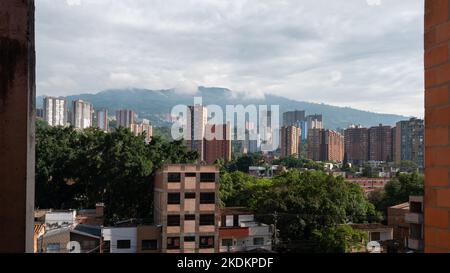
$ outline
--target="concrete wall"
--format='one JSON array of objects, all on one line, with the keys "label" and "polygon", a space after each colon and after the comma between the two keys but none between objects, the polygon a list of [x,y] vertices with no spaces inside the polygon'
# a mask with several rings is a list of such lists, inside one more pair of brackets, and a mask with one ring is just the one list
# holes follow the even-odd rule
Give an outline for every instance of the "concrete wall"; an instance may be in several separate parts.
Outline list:
[{"label": "concrete wall", "polygon": [[0,0],[0,7],[0,180],[0,233],[6,236],[0,236],[0,252],[10,252],[14,253],[33,252],[33,228],[35,160],[34,156],[35,146],[35,66],[34,31],[34,0]]},{"label": "concrete wall", "polygon": [[[137,227],[125,228],[116,228],[112,227],[110,228],[104,228],[102,231],[103,241],[111,241],[111,246],[110,253],[137,253]],[[117,249],[117,240],[130,240],[130,249]]]}]

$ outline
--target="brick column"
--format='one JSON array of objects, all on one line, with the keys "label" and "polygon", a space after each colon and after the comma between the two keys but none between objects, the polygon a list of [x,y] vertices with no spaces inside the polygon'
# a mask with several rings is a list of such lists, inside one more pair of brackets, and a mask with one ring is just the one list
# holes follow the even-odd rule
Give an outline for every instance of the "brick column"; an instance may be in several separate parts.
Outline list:
[{"label": "brick column", "polygon": [[33,252],[34,204],[34,184],[35,162],[34,150],[35,104],[35,63],[34,40],[34,0],[0,0],[0,7],[0,253],[10,252],[14,253]]},{"label": "brick column", "polygon": [[438,252],[450,253],[450,135],[450,64],[449,51],[450,43],[450,7],[449,0],[425,0],[425,7],[425,117],[426,121],[425,152],[425,174],[426,178],[425,185],[425,223],[424,227],[425,245],[425,251],[429,253]]}]

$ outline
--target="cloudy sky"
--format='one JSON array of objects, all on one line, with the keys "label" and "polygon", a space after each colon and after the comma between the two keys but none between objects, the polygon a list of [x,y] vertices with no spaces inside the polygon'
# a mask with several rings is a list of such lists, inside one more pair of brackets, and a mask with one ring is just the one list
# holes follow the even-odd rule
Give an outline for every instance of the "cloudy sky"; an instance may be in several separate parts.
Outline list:
[{"label": "cloudy sky", "polygon": [[37,0],[36,4],[37,30],[37,87],[39,95],[62,95],[97,92],[106,89],[132,87],[154,89],[176,88],[182,92],[192,92],[196,86],[212,86],[229,88],[236,92],[244,92],[249,96],[262,96],[266,93],[277,94],[294,99],[343,106],[378,112],[393,113],[423,117],[423,0],[119,0]]}]

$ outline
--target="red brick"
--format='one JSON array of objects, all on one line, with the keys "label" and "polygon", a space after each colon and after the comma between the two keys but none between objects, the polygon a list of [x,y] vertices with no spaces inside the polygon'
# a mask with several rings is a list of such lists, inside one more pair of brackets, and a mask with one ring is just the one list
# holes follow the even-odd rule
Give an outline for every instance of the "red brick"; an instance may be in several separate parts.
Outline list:
[{"label": "red brick", "polygon": [[426,122],[428,127],[431,126],[448,126],[450,123],[450,105],[445,106],[437,108],[428,108],[424,111],[426,111]]},{"label": "red brick", "polygon": [[449,5],[448,0],[433,0],[430,2],[431,1],[426,1],[425,12],[426,13],[425,20],[425,28],[427,29],[434,26],[438,25],[447,21],[449,17],[449,12],[448,14],[449,9]]},{"label": "red brick", "polygon": [[424,37],[424,43],[426,51],[427,49],[429,50],[432,46],[436,44],[436,31],[434,28],[433,30],[427,31],[425,32]]},{"label": "red brick", "polygon": [[430,167],[432,168],[428,168],[425,170],[426,186],[429,187],[443,187],[448,186],[450,185],[449,181],[450,171],[448,167]]},{"label": "red brick", "polygon": [[447,23],[437,26],[435,30],[436,30],[436,43],[438,43],[445,42],[450,40],[450,22],[447,22]]},{"label": "red brick", "polygon": [[426,208],[425,211],[425,225],[428,227],[433,227],[447,229],[449,228],[449,213],[447,209],[430,208]]},{"label": "red brick", "polygon": [[428,89],[425,93],[425,106],[427,107],[431,107],[445,105],[449,103],[450,97],[449,92],[450,94],[449,88],[448,86],[444,86],[442,87],[435,88],[431,89]]},{"label": "red brick", "polygon": [[432,87],[438,85],[449,83],[450,83],[450,63],[447,63],[430,69],[426,69],[425,74],[425,79],[426,87]]},{"label": "red brick", "polygon": [[425,136],[426,146],[430,147],[431,146],[437,146],[448,145],[449,143],[449,128],[447,127],[437,127],[433,128],[428,128],[425,133]]},{"label": "red brick", "polygon": [[425,53],[425,68],[428,68],[436,65],[445,63],[449,61],[449,47],[448,43],[445,43],[441,45],[436,47],[429,50]]},{"label": "red brick", "polygon": [[432,229],[426,229],[425,232],[424,237],[428,245],[430,245],[439,249],[442,249],[439,251],[444,252],[448,250],[446,250],[450,245],[450,230]]},{"label": "red brick", "polygon": [[450,189],[438,189],[436,190],[437,196],[437,206],[440,207],[445,207],[450,208]]},{"label": "red brick", "polygon": [[434,254],[438,254],[447,253],[449,252],[448,249],[444,249],[432,246],[426,245],[425,248],[425,253]]},{"label": "red brick", "polygon": [[[425,203],[427,207],[436,207],[437,203],[437,195],[436,190],[427,184],[425,188],[424,205]],[[428,181],[427,182],[428,184]]]},{"label": "red brick", "polygon": [[425,153],[429,153],[425,156],[427,161],[428,159],[427,166],[446,166],[450,165],[450,147],[426,147],[425,152]]}]

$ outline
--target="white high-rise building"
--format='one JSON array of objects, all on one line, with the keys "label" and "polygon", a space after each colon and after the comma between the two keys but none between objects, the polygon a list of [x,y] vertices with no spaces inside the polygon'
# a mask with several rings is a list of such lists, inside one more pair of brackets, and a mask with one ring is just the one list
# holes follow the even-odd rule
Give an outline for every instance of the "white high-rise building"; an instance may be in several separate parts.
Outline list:
[{"label": "white high-rise building", "polygon": [[207,108],[202,105],[197,105],[193,106],[189,106],[187,113],[187,132],[186,137],[187,145],[190,150],[197,150],[200,156],[200,160],[204,161],[204,146],[205,130],[208,119],[208,112]]},{"label": "white high-rise building", "polygon": [[73,117],[72,125],[77,129],[84,129],[89,128],[93,126],[93,115],[94,111],[93,106],[91,103],[80,100],[77,100],[73,102]]},{"label": "white high-rise building", "polygon": [[108,132],[109,128],[108,111],[107,109],[101,109],[96,112],[96,116],[97,126],[100,130],[107,132]]},{"label": "white high-rise building", "polygon": [[67,122],[67,102],[64,98],[46,97],[44,99],[44,120],[51,126],[66,126]]}]

